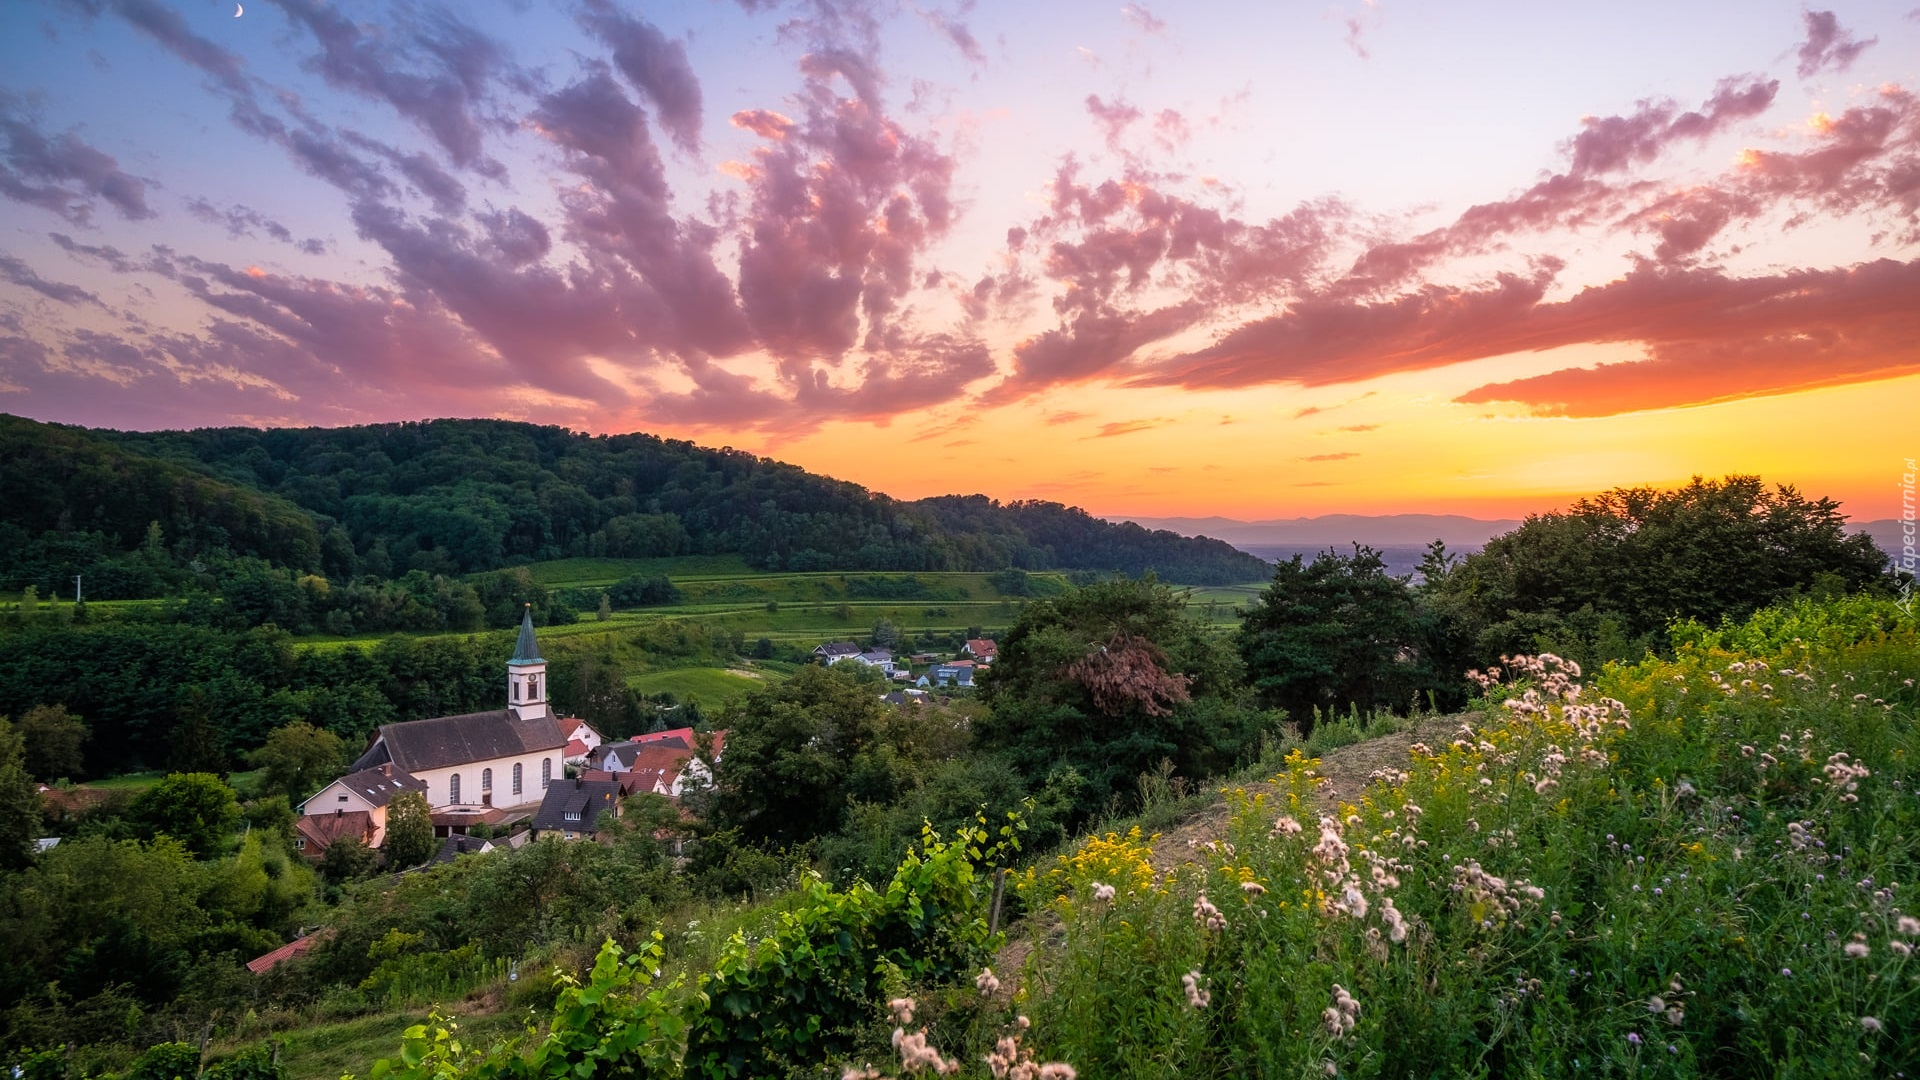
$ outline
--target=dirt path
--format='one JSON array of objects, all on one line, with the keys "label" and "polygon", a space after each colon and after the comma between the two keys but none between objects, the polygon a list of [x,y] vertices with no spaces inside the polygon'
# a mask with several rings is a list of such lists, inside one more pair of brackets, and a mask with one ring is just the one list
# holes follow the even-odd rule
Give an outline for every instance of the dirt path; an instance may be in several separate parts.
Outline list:
[{"label": "dirt path", "polygon": [[[1373,772],[1387,768],[1405,769],[1410,759],[1409,747],[1418,740],[1431,744],[1447,742],[1465,715],[1426,717],[1407,730],[1339,748],[1323,754],[1316,772],[1327,781],[1317,789],[1324,808],[1330,810],[1341,801],[1352,801],[1365,789]],[[1197,845],[1223,836],[1230,811],[1223,797],[1162,835],[1153,845],[1152,863],[1155,869],[1162,872],[1184,863],[1197,862],[1192,851]],[[1275,790],[1270,781],[1243,785],[1250,794]]]},{"label": "dirt path", "polygon": [[[1410,746],[1417,741],[1436,746],[1448,742],[1467,714],[1426,717],[1409,729],[1336,749],[1323,754],[1316,772],[1327,781],[1317,789],[1323,805],[1330,810],[1341,801],[1352,801],[1365,789],[1373,772],[1387,768],[1405,769],[1410,760]],[[1230,813],[1223,796],[1158,837],[1152,847],[1151,863],[1159,873],[1187,863],[1198,863],[1194,848],[1207,841],[1223,837]],[[994,969],[1008,985],[1004,993],[1011,994],[1034,947],[1034,939],[1054,936],[1059,929],[1048,916],[1027,920],[995,957]],[[1243,785],[1251,794],[1275,789],[1270,781]]]}]

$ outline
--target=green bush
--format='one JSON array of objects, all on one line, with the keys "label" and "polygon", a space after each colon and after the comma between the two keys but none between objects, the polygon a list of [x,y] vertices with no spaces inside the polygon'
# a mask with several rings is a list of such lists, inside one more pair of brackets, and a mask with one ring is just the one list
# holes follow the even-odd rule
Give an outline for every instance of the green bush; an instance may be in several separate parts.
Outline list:
[{"label": "green bush", "polygon": [[200,1070],[200,1051],[192,1045],[180,1042],[169,1042],[152,1046],[136,1058],[125,1075],[124,1080],[195,1080]]}]

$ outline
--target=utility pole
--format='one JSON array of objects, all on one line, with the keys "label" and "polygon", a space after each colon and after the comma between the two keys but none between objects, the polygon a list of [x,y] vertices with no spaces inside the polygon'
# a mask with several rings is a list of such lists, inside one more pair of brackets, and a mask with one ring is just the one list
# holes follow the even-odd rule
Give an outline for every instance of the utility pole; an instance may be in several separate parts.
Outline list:
[{"label": "utility pole", "polygon": [[82,602],[82,575],[76,574],[74,579],[75,581],[75,603],[78,604]]}]

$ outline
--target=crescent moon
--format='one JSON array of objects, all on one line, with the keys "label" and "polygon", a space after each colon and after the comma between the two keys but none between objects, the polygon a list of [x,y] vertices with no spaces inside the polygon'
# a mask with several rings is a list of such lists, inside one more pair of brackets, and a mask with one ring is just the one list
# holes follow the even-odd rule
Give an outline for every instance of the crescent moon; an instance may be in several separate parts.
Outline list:
[{"label": "crescent moon", "polygon": [[234,15],[235,18],[239,18],[243,15],[244,11],[243,5],[236,3],[236,11]]}]

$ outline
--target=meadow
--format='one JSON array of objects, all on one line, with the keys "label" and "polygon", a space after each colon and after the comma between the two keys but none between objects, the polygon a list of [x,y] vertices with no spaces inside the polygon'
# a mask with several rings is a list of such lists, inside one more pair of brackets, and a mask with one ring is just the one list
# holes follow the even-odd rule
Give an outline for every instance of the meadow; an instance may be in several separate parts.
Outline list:
[{"label": "meadow", "polygon": [[[950,655],[967,630],[992,635],[1005,630],[1034,597],[1003,592],[999,574],[951,572],[785,572],[752,570],[737,554],[647,559],[573,558],[530,564],[527,570],[542,587],[589,599],[627,577],[666,577],[681,592],[671,604],[612,610],[604,620],[588,609],[574,622],[540,627],[540,641],[561,653],[597,653],[616,660],[630,688],[646,696],[667,693],[710,709],[766,681],[782,679],[792,665],[763,658],[707,663],[662,655],[645,645],[651,632],[668,624],[691,631],[723,634],[750,649],[762,639],[788,650],[806,651],[829,640],[864,640],[883,619],[901,633],[900,652],[927,651]],[[1265,583],[1193,588],[1184,590],[1202,617],[1224,630],[1237,625],[1239,605],[1252,602]],[[472,636],[466,632],[300,636],[295,645],[304,649],[372,648],[393,635],[419,639]],[[1026,576],[1026,588],[1037,594],[1054,594],[1068,587],[1064,574],[1037,572]]]}]

